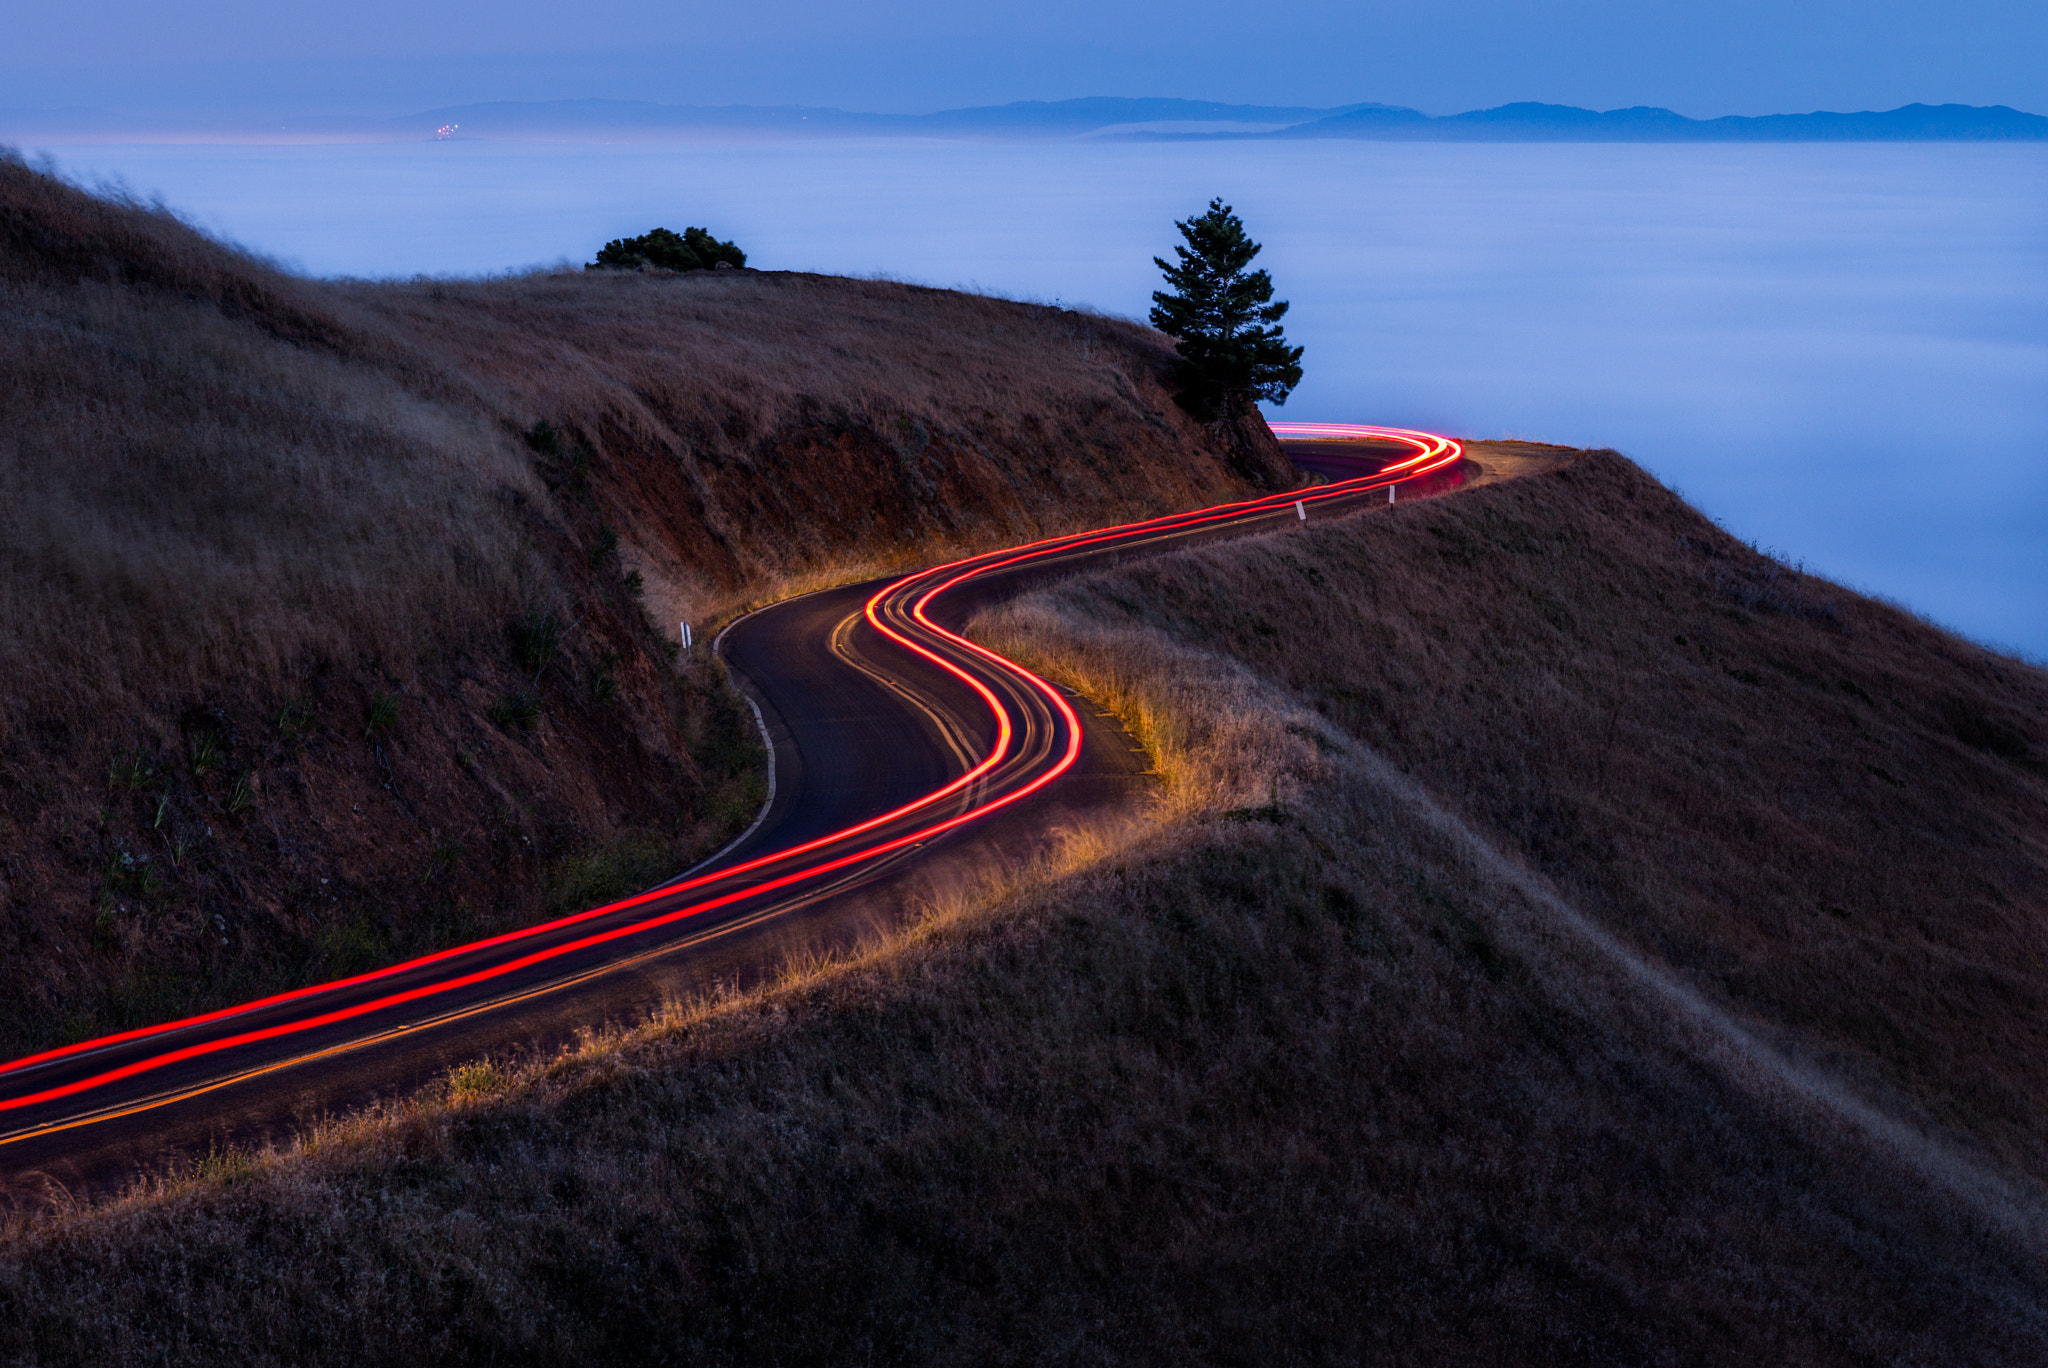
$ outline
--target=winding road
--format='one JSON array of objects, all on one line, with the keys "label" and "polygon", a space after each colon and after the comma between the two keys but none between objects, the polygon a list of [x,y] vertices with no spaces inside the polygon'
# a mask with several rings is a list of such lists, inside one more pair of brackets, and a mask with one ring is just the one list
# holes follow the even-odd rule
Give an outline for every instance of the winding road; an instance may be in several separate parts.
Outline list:
[{"label": "winding road", "polygon": [[734,622],[716,644],[760,713],[772,750],[772,796],[752,829],[722,853],[675,880],[623,901],[356,976],[169,1023],[63,1047],[0,1065],[0,1180],[17,1199],[114,1185],[172,1155],[280,1135],[310,1120],[421,1085],[464,1058],[571,1039],[579,1029],[641,1015],[664,1000],[757,979],[797,955],[847,947],[949,885],[965,885],[994,860],[1028,859],[1054,830],[1120,808],[1147,785],[1145,760],[1119,726],[1087,702],[963,637],[957,629],[983,606],[1058,574],[1177,543],[1235,535],[1383,501],[1397,488],[1427,488],[1456,477],[1460,444],[1432,434],[1355,425],[1272,424],[1296,463],[1332,481],[1306,489],[1037,542],[881,581],[829,590],[774,604]]}]

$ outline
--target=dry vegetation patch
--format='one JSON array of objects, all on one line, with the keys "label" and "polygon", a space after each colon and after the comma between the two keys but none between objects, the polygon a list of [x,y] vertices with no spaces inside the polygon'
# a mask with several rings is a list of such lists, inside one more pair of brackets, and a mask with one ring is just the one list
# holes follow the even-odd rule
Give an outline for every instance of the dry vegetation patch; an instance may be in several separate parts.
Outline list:
[{"label": "dry vegetation patch", "polygon": [[2048,1171],[2036,1118],[2048,1094],[2048,904],[2048,677],[1759,553],[1721,532],[1618,456],[1597,453],[1554,473],[1296,533],[1190,552],[1075,581],[1024,606],[1004,639],[1028,642],[1064,619],[1087,623],[1088,650],[1058,649],[1090,674],[1155,676],[1123,635],[1158,633],[1241,662],[1392,762],[1652,964],[1665,967],[1784,1051],[2038,1184]]},{"label": "dry vegetation patch", "polygon": [[[435,1095],[324,1128],[278,1154],[217,1153],[117,1201],[21,1216],[0,1243],[0,1354],[19,1362],[1323,1362],[2012,1363],[2048,1351],[2039,1251],[1926,1167],[1727,1067],[1657,999],[1555,926],[1559,904],[1789,1059],[1912,1121],[1962,1166],[2038,1191],[2043,676],[1742,548],[1612,455],[1543,476],[1081,577],[986,618],[978,629],[1119,708],[1170,779],[1153,821],[941,912],[871,951],[548,1058],[470,1061]],[[82,528],[135,526],[154,552],[66,562],[71,539],[10,531],[1,589],[91,630],[126,613],[190,628],[109,640],[93,694],[20,691],[1,747],[9,982],[24,1033],[81,1004],[155,1012],[277,972],[322,973],[461,926],[513,879],[533,898],[588,899],[747,808],[745,733],[714,680],[674,669],[640,606],[708,615],[858,552],[879,562],[1217,497],[1264,478],[1270,449],[1186,430],[1162,398],[1158,340],[1104,320],[893,285],[745,274],[316,288],[263,273],[160,218],[112,215],[1,166],[12,339],[0,474]],[[206,597],[272,586],[276,649],[252,641],[245,674]],[[416,617],[371,542],[388,524],[467,573],[427,571]],[[236,528],[305,527],[301,564]],[[225,470],[270,492],[218,491]]]},{"label": "dry vegetation patch", "polygon": [[[1003,1362],[2004,1363],[2039,1358],[2048,1341],[2038,1250],[1908,1161],[1715,1059],[1655,1000],[1569,937],[1546,933],[1545,881],[1611,917],[1588,872],[1534,864],[1527,837],[1485,804],[1491,789],[1423,791],[1413,753],[1275,676],[1306,616],[1326,657],[1379,611],[1413,615],[1438,654],[1430,698],[1472,698],[1419,586],[1486,564],[1425,555],[1510,517],[1548,516],[1551,596],[1504,599],[1489,623],[1497,646],[1558,630],[1550,611],[1591,618],[1617,581],[1642,617],[1689,580],[1574,575],[1573,556],[1615,556],[1592,535],[1644,516],[1712,533],[1617,459],[1597,457],[1555,477],[1087,575],[984,617],[976,631],[1090,688],[1143,731],[1170,783],[1151,822],[940,910],[912,931],[747,995],[680,1006],[661,1020],[548,1060],[479,1062],[452,1072],[446,1094],[324,1130],[288,1154],[228,1157],[122,1202],[21,1225],[0,1253],[0,1346],[40,1361],[177,1358],[183,1361]],[[1973,648],[1803,577],[1788,588],[1896,627],[1900,640],[1970,661]],[[1706,579],[1687,607],[1716,613],[1727,592]],[[1675,542],[1661,563],[1669,576],[1696,572]],[[1445,703],[1413,724],[1433,731],[1459,719]],[[1527,734],[1465,739],[1512,750]]]},{"label": "dry vegetation patch", "polygon": [[563,422],[563,456],[549,465],[550,483],[591,499],[604,522],[619,529],[671,617],[695,619],[843,568],[924,564],[958,552],[1224,499],[1249,486],[1281,487],[1295,476],[1262,424],[1222,440],[1181,413],[1161,386],[1173,352],[1160,335],[1125,320],[879,280],[859,281],[788,273],[544,273],[508,281],[356,287],[349,298],[474,377],[502,407]]},{"label": "dry vegetation patch", "polygon": [[298,280],[203,237],[164,211],[85,194],[23,164],[0,158],[0,774],[0,1055],[343,974],[652,882],[731,835],[759,802],[760,760],[748,719],[714,669],[675,658],[676,623],[699,625],[797,582],[1222,498],[1286,474],[1270,435],[1208,433],[1177,414],[1159,380],[1171,351],[1144,328],[1069,312],[895,284],[754,273],[564,273],[465,283],[375,284]]},{"label": "dry vegetation patch", "polygon": [[[1500,930],[1519,894],[1376,775],[1356,741],[1225,654],[1111,622],[1124,637],[1125,703],[1144,706],[1175,775],[1162,820],[942,912],[869,952],[744,996],[680,1007],[663,1020],[551,1060],[459,1068],[446,1096],[327,1129],[292,1153],[240,1159],[103,1208],[22,1227],[0,1256],[0,1345],[45,1361],[170,1356],[184,1361],[839,1362],[1745,1362],[2012,1362],[2048,1345],[2037,1267],[1909,1173],[1734,1086],[1626,1002],[1591,1001]],[[1043,617],[1044,600],[1007,619],[1082,677],[1100,665],[1086,623]]]}]

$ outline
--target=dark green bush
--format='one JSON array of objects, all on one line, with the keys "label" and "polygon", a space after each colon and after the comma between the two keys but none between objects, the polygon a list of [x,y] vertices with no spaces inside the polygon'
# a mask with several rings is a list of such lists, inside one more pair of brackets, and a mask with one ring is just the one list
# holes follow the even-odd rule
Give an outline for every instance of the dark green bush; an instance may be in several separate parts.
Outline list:
[{"label": "dark green bush", "polygon": [[564,633],[561,621],[555,613],[535,610],[528,613],[511,625],[510,635],[515,657],[525,668],[539,672],[554,660],[561,648]]},{"label": "dark green bush", "polygon": [[193,747],[189,768],[194,777],[201,777],[219,768],[224,760],[222,741],[216,733],[206,732],[198,737]]},{"label": "dark green bush", "polygon": [[637,269],[643,266],[675,271],[711,269],[722,263],[738,268],[745,265],[746,254],[732,242],[718,240],[702,227],[688,227],[681,236],[664,228],[657,228],[639,237],[617,239],[607,243],[587,269]]},{"label": "dark green bush", "polygon": [[558,455],[561,448],[561,431],[545,418],[536,422],[525,434],[525,441],[534,452],[542,456],[551,457]]},{"label": "dark green bush", "polygon": [[601,651],[591,676],[590,685],[593,696],[600,702],[609,703],[618,697],[620,690],[614,670],[621,662],[622,657],[615,651]]},{"label": "dark green bush", "polygon": [[365,737],[373,740],[388,735],[394,728],[398,713],[399,699],[393,694],[381,693],[374,696],[366,706],[364,715],[365,727]]},{"label": "dark green bush", "polygon": [[539,697],[524,691],[515,691],[505,695],[489,708],[487,715],[493,724],[508,732],[514,730],[529,731],[537,724],[542,714]]},{"label": "dark green bush", "polygon": [[164,882],[151,867],[149,855],[136,856],[122,850],[109,863],[106,873],[106,885],[108,890],[116,895],[151,899],[164,891]]},{"label": "dark green bush", "polygon": [[276,723],[276,730],[286,741],[298,741],[310,732],[317,717],[317,704],[308,696],[298,695],[281,706]]},{"label": "dark green bush", "polygon": [[116,791],[144,792],[157,787],[162,781],[161,771],[155,763],[146,757],[139,747],[131,751],[117,754],[110,767],[109,786]]},{"label": "dark green bush", "polygon": [[601,526],[596,544],[587,551],[587,560],[590,567],[595,570],[617,557],[619,541],[617,530],[608,524]]}]

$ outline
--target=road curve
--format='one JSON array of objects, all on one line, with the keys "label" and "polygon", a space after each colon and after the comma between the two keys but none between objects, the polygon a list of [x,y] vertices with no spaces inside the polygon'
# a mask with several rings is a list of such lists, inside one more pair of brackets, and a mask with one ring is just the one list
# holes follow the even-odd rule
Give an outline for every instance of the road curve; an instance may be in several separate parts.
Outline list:
[{"label": "road curve", "polygon": [[846,944],[949,868],[962,877],[991,856],[1016,857],[1042,843],[1044,830],[1124,800],[1144,770],[1125,736],[1090,705],[961,635],[957,629],[982,606],[1058,573],[1188,540],[1220,538],[1380,501],[1382,489],[1431,486],[1455,472],[1463,452],[1455,441],[1425,433],[1357,425],[1273,424],[1295,461],[1334,479],[1316,487],[1057,538],[776,604],[736,621],[717,643],[761,713],[774,746],[774,799],[744,838],[688,874],[632,898],[355,976],[188,1018],[54,1049],[0,1065],[0,1178],[15,1197],[104,1186],[174,1153],[260,1137],[431,1077],[458,1058],[567,1036],[689,990],[758,978],[794,951]]}]

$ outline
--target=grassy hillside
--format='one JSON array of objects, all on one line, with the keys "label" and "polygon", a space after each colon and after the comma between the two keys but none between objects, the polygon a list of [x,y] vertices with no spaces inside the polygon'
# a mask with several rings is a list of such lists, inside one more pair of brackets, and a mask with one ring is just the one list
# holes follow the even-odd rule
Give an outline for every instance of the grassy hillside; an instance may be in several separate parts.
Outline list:
[{"label": "grassy hillside", "polygon": [[[2037,1121],[2048,1083],[2048,676],[1757,553],[1714,527],[1623,460],[1602,454],[1546,476],[1415,509],[1357,536],[1347,529],[1175,557],[1072,585],[1030,610],[1166,636],[1241,661],[1414,779],[1636,955],[1667,968],[1791,1059],[1842,1078],[1933,1129],[1964,1137],[2002,1167],[2048,1181],[2048,1149]],[[1112,631],[1092,647],[1101,670],[1129,671],[1130,645]]]},{"label": "grassy hillside", "polygon": [[1521,480],[1082,576],[984,618],[981,634],[1090,688],[1147,739],[1169,788],[1151,822],[1078,842],[1063,860],[945,909],[891,945],[549,1060],[458,1070],[443,1095],[327,1129],[292,1154],[215,1159],[185,1181],[17,1228],[0,1252],[0,1346],[34,1360],[779,1362],[2014,1363],[2048,1352],[2041,1167],[2016,1106],[2040,1087],[2029,1032],[2039,1027],[2044,675],[1742,548],[1611,453]]},{"label": "grassy hillside", "polygon": [[627,890],[684,866],[753,812],[761,779],[752,733],[715,670],[673,655],[677,621],[701,622],[797,579],[1214,500],[1289,476],[1269,434],[1215,436],[1180,416],[1163,389],[1166,343],[1134,324],[890,283],[755,273],[541,275],[471,283],[335,284],[292,278],[202,237],[163,213],[89,196],[14,161],[0,160],[0,1012],[0,1055],[154,1020],[372,964]]}]

